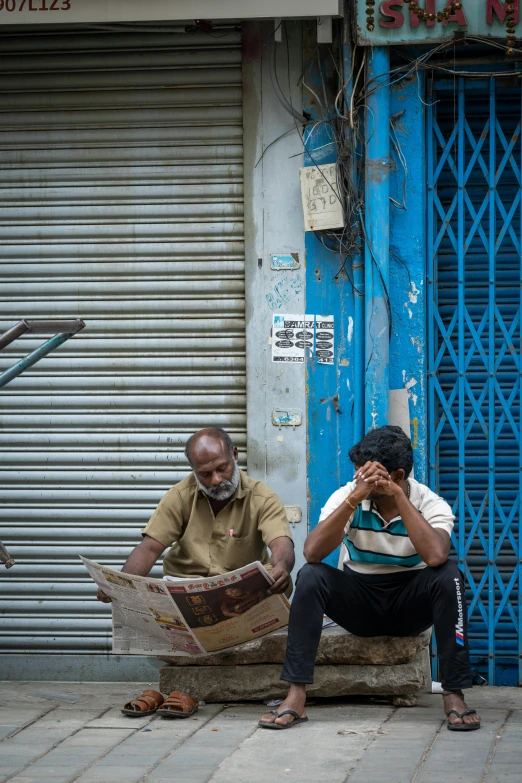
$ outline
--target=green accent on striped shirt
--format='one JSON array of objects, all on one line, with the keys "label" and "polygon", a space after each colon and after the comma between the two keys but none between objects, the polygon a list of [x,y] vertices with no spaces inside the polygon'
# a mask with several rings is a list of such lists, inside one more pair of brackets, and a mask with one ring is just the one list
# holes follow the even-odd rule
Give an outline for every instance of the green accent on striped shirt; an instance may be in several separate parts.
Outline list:
[{"label": "green accent on striped shirt", "polygon": [[403,522],[400,518],[393,521],[388,525],[385,528],[382,521],[374,512],[363,510],[359,507],[354,515],[354,519],[350,525],[350,529],[369,530],[394,536],[398,536],[409,537]]},{"label": "green accent on striped shirt", "polygon": [[[344,539],[351,561],[364,563],[406,567],[412,567],[422,562],[421,557],[417,554],[404,557],[358,548],[346,535]],[[409,537],[402,520],[398,518],[385,527],[380,517],[371,511],[366,511],[358,507],[350,525],[350,529],[375,532],[384,536],[389,535],[403,537]]]},{"label": "green accent on striped shirt", "polygon": [[388,555],[367,550],[358,549],[345,535],[345,544],[347,547],[351,561],[356,562],[407,567],[412,567],[422,562],[421,557],[417,554],[407,557],[403,557]]}]

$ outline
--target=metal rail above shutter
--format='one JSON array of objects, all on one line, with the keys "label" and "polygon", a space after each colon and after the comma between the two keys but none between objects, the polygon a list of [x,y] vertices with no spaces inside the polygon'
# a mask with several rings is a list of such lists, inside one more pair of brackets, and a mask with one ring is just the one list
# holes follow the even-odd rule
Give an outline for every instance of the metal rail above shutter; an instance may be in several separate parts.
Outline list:
[{"label": "metal rail above shutter", "polygon": [[428,102],[428,256],[430,440],[430,482],[452,503],[457,519],[454,542],[459,565],[467,577],[471,658],[487,677],[489,684],[520,684],[522,659],[520,545],[522,463],[520,401],[521,343],[521,118],[522,108],[520,80],[507,77],[501,80],[435,80]]},{"label": "metal rail above shutter", "polygon": [[[0,645],[4,651],[97,652],[110,648],[110,613],[94,599],[95,592],[77,554],[120,567],[162,494],[188,472],[182,452],[187,436],[199,427],[213,425],[227,427],[240,448],[246,444],[242,132],[242,83],[240,33],[232,27],[194,34],[140,27],[138,31],[88,28],[15,30],[0,38],[0,332],[23,318],[84,318],[87,328],[0,393],[0,536],[18,564],[8,572],[0,569],[1,606]],[[21,339],[0,355],[0,372],[37,345],[38,339]]]}]

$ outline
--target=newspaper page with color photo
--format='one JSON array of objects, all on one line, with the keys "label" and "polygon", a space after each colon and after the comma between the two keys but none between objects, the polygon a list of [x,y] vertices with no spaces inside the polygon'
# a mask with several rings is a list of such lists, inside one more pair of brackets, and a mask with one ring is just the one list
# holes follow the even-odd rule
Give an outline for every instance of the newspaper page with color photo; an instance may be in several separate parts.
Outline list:
[{"label": "newspaper page with color photo", "polygon": [[81,557],[83,563],[98,586],[111,598],[113,611],[113,653],[122,654],[195,656],[215,652],[241,644],[288,625],[289,603],[283,595],[266,595],[273,581],[261,562],[255,562],[237,570],[215,577],[187,579],[172,578],[156,579],[131,575],[103,566]]}]

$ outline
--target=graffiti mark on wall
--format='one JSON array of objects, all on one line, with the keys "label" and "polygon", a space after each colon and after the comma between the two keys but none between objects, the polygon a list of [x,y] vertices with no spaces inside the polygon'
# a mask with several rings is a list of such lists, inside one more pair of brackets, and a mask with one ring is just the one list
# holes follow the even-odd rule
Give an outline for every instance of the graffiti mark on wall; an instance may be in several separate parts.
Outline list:
[{"label": "graffiti mark on wall", "polygon": [[272,277],[270,282],[273,286],[273,291],[265,295],[269,308],[273,311],[278,310],[291,300],[302,292],[304,283],[300,274],[295,275],[277,275]]}]

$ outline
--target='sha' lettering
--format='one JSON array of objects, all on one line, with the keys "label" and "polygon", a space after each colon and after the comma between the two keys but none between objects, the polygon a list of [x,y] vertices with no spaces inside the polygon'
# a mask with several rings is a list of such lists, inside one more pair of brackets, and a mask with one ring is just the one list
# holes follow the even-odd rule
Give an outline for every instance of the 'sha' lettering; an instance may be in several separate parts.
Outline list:
[{"label": "'sha' lettering", "polygon": [[402,27],[404,23],[404,18],[403,13],[396,8],[401,8],[403,4],[402,0],[400,2],[396,2],[393,0],[386,0],[380,4],[380,12],[382,16],[388,18],[379,18],[379,26],[383,28],[394,29]]}]

